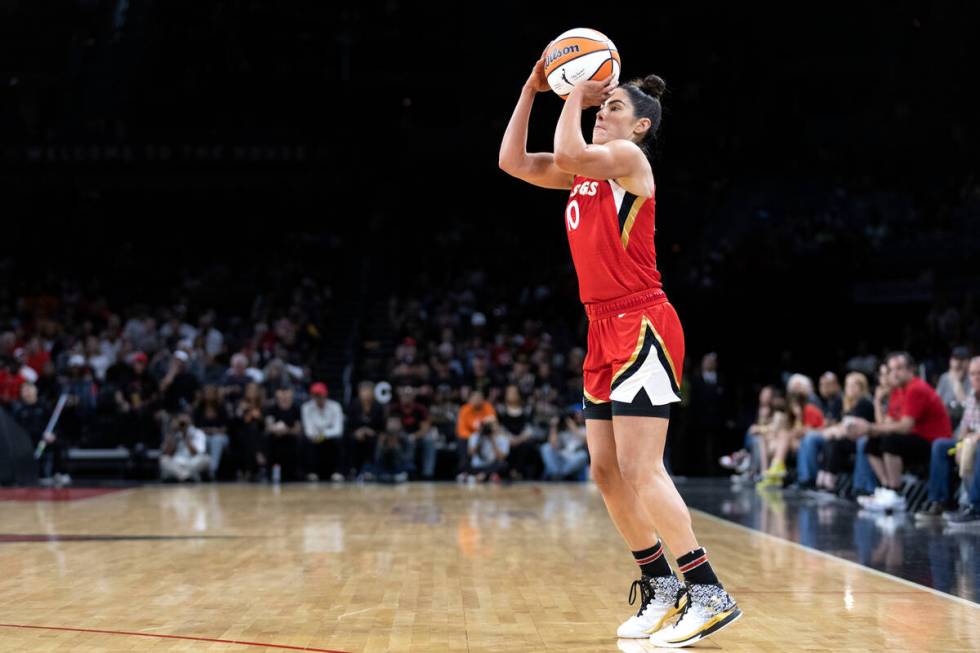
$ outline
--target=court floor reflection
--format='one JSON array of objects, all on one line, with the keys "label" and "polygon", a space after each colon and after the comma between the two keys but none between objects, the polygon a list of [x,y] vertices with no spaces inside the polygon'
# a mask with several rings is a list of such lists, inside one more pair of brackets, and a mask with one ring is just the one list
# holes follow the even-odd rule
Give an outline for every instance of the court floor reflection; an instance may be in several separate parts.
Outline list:
[{"label": "court floor reflection", "polygon": [[807,492],[759,492],[750,488],[733,489],[726,479],[688,479],[678,485],[690,507],[727,520],[923,585],[975,602],[980,602],[980,530],[950,531],[941,524],[917,525],[910,514],[885,515],[867,512],[850,502]]}]

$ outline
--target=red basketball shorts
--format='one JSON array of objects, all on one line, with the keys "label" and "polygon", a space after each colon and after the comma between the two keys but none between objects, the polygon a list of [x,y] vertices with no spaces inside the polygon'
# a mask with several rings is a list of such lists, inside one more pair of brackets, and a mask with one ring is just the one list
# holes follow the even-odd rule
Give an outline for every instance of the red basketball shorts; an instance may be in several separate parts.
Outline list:
[{"label": "red basketball shorts", "polygon": [[589,317],[588,348],[583,367],[584,398],[583,404],[587,418],[610,419],[615,414],[665,417],[669,415],[669,404],[681,401],[680,386],[684,354],[684,337],[682,327],[676,312],[661,290],[638,293],[607,302],[585,305]]}]

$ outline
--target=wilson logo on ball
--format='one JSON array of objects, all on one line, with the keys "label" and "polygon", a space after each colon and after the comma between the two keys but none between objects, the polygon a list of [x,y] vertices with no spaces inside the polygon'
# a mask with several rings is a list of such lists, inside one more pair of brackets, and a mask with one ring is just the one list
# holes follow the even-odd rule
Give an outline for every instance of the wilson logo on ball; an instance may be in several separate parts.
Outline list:
[{"label": "wilson logo on ball", "polygon": [[577,45],[572,45],[559,49],[557,49],[547,55],[545,62],[545,66],[550,66],[552,62],[559,58],[569,54],[580,52],[580,47]]}]

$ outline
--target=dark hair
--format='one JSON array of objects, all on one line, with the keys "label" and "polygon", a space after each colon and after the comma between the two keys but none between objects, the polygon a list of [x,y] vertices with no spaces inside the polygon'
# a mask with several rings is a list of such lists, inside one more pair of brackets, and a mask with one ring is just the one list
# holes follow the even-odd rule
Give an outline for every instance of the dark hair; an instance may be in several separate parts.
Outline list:
[{"label": "dark hair", "polygon": [[885,358],[886,363],[894,358],[902,358],[905,366],[911,369],[914,369],[914,360],[912,356],[907,352],[903,351],[893,351],[887,355],[886,360]]},{"label": "dark hair", "polygon": [[666,90],[666,85],[663,79],[656,75],[650,74],[645,77],[632,80],[623,86],[633,105],[635,116],[648,118],[651,122],[651,126],[643,136],[639,144],[649,158],[652,158],[655,149],[662,116],[662,108],[661,99]]}]

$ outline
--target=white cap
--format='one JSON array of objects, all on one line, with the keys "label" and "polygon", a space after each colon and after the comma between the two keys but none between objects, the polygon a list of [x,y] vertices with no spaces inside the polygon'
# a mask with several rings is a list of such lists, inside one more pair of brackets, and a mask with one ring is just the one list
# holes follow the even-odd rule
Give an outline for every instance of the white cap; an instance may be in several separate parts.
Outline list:
[{"label": "white cap", "polygon": [[23,366],[19,371],[19,375],[26,381],[30,383],[35,383],[38,379],[38,373],[32,368],[28,366]]},{"label": "white cap", "polygon": [[185,351],[177,349],[174,353],[174,357],[183,362],[186,363],[190,361],[189,355]]}]

